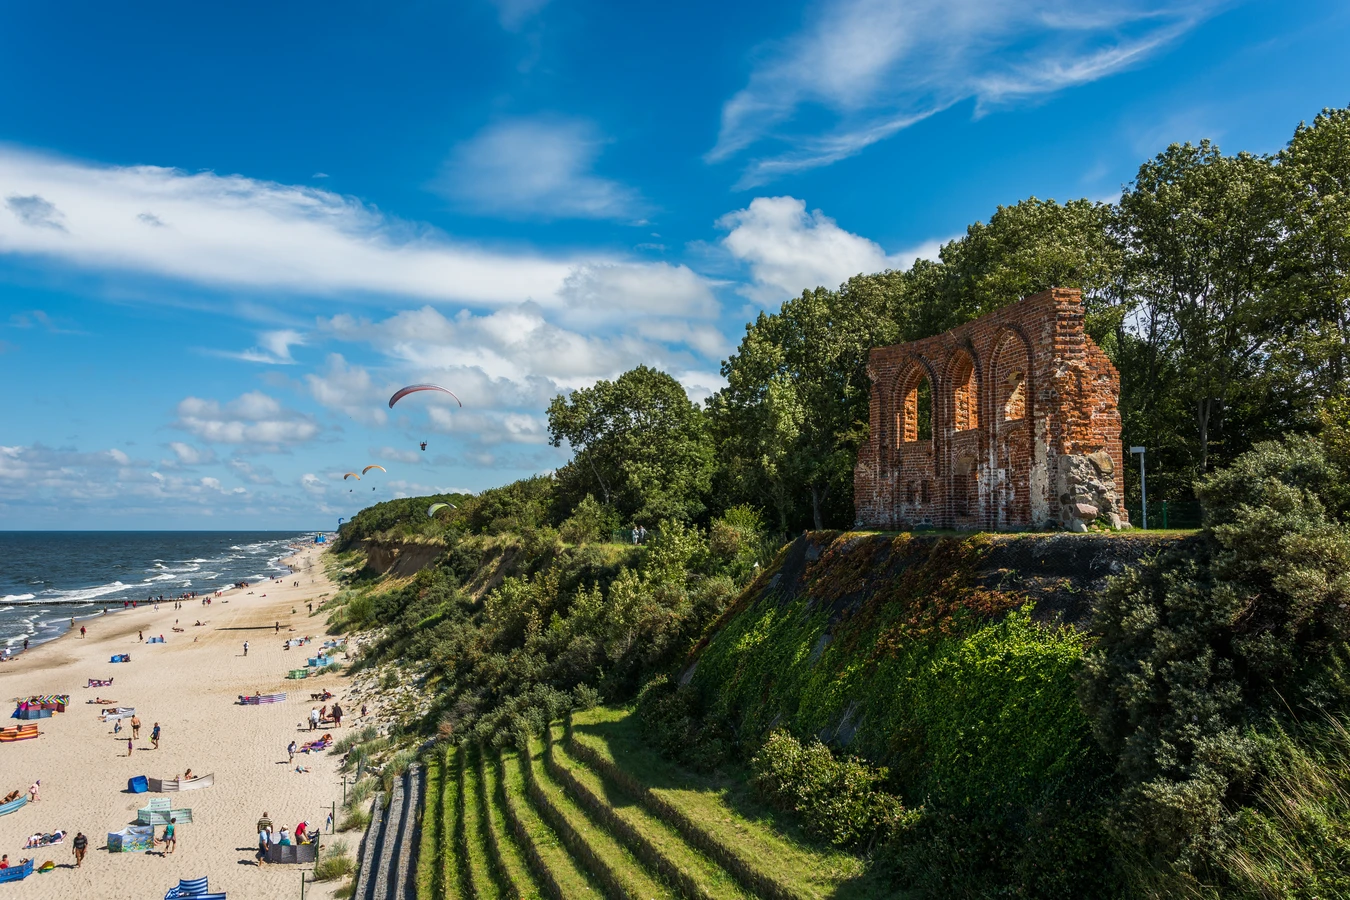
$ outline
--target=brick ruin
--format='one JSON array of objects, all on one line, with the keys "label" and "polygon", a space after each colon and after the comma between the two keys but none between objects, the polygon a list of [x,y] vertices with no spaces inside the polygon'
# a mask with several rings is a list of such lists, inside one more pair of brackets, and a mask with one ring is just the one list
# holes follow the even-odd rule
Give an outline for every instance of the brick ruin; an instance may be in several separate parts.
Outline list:
[{"label": "brick ruin", "polygon": [[906,530],[918,526],[980,530],[1019,530],[1058,527],[1081,532],[1094,522],[1128,528],[1128,519],[1115,479],[1123,464],[1118,371],[1084,330],[1081,295],[1077,290],[1055,289],[1029,297],[935,337],[871,350],[868,368],[872,381],[869,442],[861,448],[854,475],[857,526]]}]

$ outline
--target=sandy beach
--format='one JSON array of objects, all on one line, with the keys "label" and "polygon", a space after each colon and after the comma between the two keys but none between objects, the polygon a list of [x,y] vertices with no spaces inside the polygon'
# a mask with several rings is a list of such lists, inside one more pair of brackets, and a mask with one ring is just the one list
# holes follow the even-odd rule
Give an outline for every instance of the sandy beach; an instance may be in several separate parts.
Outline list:
[{"label": "sandy beach", "polygon": [[[302,866],[255,866],[256,820],[266,810],[278,828],[304,821],[322,829],[332,804],[343,799],[336,758],[329,754],[300,754],[288,765],[286,747],[293,738],[299,745],[323,732],[309,732],[310,693],[327,688],[343,701],[347,678],[334,674],[297,681],[284,678],[289,669],[302,667],[323,641],[323,615],[310,616],[306,604],[336,592],[321,570],[321,546],[307,547],[288,560],[298,574],[229,591],[206,608],[196,601],[119,611],[77,623],[74,631],[0,666],[0,695],[5,701],[3,725],[12,726],[13,699],[32,695],[69,693],[67,711],[36,721],[42,733],[38,739],[0,744],[0,797],[41,780],[40,800],[0,818],[0,850],[14,863],[25,857],[56,862],[56,870],[0,887],[5,898],[159,898],[181,878],[209,877],[212,891],[227,891],[232,900],[300,896]],[[155,797],[171,797],[174,807],[190,807],[194,821],[178,826],[175,853],[108,853],[106,835],[136,822],[136,812]],[[187,770],[216,776],[213,788],[170,794],[128,793],[127,780],[136,775],[170,779]],[[98,696],[135,709],[143,726],[128,758],[129,721],[118,736],[99,717],[100,706],[85,703]],[[68,829],[65,844],[25,851],[30,834]],[[256,706],[237,705],[237,695],[285,691],[286,702]],[[90,839],[83,867],[74,869],[71,840],[77,830]],[[339,738],[357,723],[357,712],[344,704],[343,728],[330,730]],[[306,885],[305,897],[328,897],[335,884]],[[312,635],[310,645],[283,650],[285,638]],[[165,644],[141,644],[137,632],[165,636]],[[157,721],[163,729],[159,748],[152,749],[150,731]],[[112,687],[85,688],[89,678],[115,679]],[[129,652],[131,663],[109,664],[110,656]],[[360,833],[344,835],[354,856]],[[310,768],[308,773],[295,772],[295,763]]]}]

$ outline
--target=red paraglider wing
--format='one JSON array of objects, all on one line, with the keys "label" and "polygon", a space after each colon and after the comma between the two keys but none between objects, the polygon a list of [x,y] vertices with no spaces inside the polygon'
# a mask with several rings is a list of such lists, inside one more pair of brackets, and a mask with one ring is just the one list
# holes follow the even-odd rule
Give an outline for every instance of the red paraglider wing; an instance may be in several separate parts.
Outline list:
[{"label": "red paraglider wing", "polygon": [[417,384],[404,387],[393,394],[389,401],[389,407],[393,408],[398,401],[409,394],[422,391],[437,391],[446,393],[453,397],[462,409],[463,405],[459,398],[450,390],[441,386],[432,384]]}]

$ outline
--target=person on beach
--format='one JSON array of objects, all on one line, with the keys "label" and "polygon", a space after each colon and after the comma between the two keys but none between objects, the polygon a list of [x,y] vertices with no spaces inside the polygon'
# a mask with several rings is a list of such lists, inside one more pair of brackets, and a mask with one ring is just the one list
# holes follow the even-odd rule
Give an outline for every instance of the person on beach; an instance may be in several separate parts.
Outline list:
[{"label": "person on beach", "polygon": [[120,718],[116,720],[115,719],[113,732],[115,736],[116,735],[120,734],[121,728],[121,722]]},{"label": "person on beach", "polygon": [[249,645],[248,641],[245,641],[243,645],[243,654],[246,658],[248,654]]},{"label": "person on beach", "polygon": [[82,625],[80,628],[80,637],[83,639],[86,635],[86,627]]},{"label": "person on beach", "polygon": [[159,723],[155,722],[153,726],[151,734],[151,741],[154,749],[159,749],[161,730]]},{"label": "person on beach", "polygon": [[275,626],[275,632],[273,633],[279,633],[279,621],[276,621]]},{"label": "person on beach", "polygon": [[265,810],[263,814],[257,823],[258,841],[258,864],[260,867],[264,865],[268,846],[271,841],[271,832],[273,825],[272,821]]},{"label": "person on beach", "polygon": [[277,843],[282,846],[291,846],[291,841],[289,830],[284,826],[282,826]]},{"label": "person on beach", "polygon": [[23,650],[26,651],[29,647],[29,639],[25,638],[23,642]]},{"label": "person on beach", "polygon": [[296,742],[292,740],[287,747],[288,757],[288,764],[292,762],[297,748]]},{"label": "person on beach", "polygon": [[0,869],[8,869],[10,866],[7,854],[2,854],[4,855],[0,855]]},{"label": "person on beach", "polygon": [[137,715],[133,715],[130,721],[132,732],[132,737],[138,740],[141,723]]},{"label": "person on beach", "polygon": [[342,710],[339,704],[335,702],[332,709],[332,715],[334,722],[334,727],[341,727]]},{"label": "person on beach", "polygon": [[129,737],[127,740],[127,756],[130,757],[133,751],[133,740]]},{"label": "person on beach", "polygon": [[87,837],[78,831],[72,843],[73,854],[75,858],[75,864],[78,869],[81,865],[87,849],[88,841]]},{"label": "person on beach", "polygon": [[176,845],[175,824],[171,821],[166,824],[164,833],[161,841],[165,846],[165,851],[166,855],[174,852]]},{"label": "person on beach", "polygon": [[36,780],[34,784],[30,786],[29,790],[30,802],[39,802],[40,784],[41,784],[40,780]]},{"label": "person on beach", "polygon": [[143,631],[138,631],[138,641],[143,642],[144,640]]},{"label": "person on beach", "polygon": [[312,708],[310,715],[310,731],[317,730],[320,719],[320,714],[318,708]]}]

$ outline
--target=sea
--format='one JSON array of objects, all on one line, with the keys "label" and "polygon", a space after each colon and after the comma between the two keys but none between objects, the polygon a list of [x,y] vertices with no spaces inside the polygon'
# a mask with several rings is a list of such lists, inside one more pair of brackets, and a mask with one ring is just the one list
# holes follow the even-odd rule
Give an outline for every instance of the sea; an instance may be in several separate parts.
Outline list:
[{"label": "sea", "polygon": [[259,582],[289,571],[279,560],[291,555],[293,545],[312,544],[318,532],[67,532],[0,532],[0,651],[15,652],[27,638],[31,646],[58,637],[79,620],[122,609],[124,600],[142,603],[161,596],[167,601],[193,590],[200,596],[242,581]]}]

